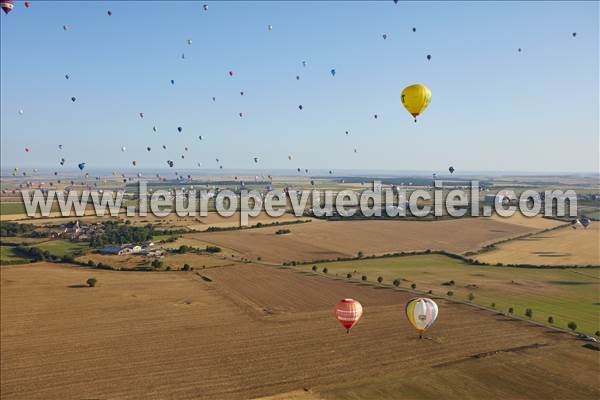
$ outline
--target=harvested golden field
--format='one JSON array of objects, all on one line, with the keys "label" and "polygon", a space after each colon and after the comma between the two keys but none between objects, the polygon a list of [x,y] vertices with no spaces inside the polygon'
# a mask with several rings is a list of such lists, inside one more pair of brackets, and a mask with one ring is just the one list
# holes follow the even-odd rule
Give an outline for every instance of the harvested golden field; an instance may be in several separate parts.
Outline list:
[{"label": "harvested golden field", "polygon": [[477,255],[478,260],[488,263],[547,265],[600,265],[600,224],[593,224],[587,229],[573,229],[567,227],[548,232],[535,235],[498,245],[497,249]]},{"label": "harvested golden field", "polygon": [[[41,263],[1,269],[1,391],[5,399],[160,398],[246,399],[263,397],[308,399],[421,398],[563,398],[594,399],[600,396],[597,377],[600,372],[597,353],[585,348],[573,336],[445,300],[438,300],[441,316],[422,341],[403,318],[403,304],[412,296],[408,292],[359,284],[279,268],[245,265],[201,271],[204,278],[195,273],[128,273],[92,270]],[[343,296],[361,300],[365,311],[362,321],[348,335],[332,316],[332,306]],[[96,288],[80,287],[90,275],[99,279]]]},{"label": "harvested golden field", "polygon": [[281,235],[274,234],[280,228],[274,227],[248,230],[204,233],[185,235],[186,239],[195,239],[203,243],[209,243],[235,251],[247,258],[255,260],[259,257],[269,262],[304,261],[331,259],[339,257],[354,257],[360,250],[366,255],[380,254],[403,251],[413,251],[431,249],[461,253],[478,249],[488,243],[536,231],[534,228],[507,223],[485,218],[466,218],[441,221],[345,221],[330,222],[321,220],[314,220],[310,223],[286,226],[292,233]]},{"label": "harvested golden field", "polygon": [[538,215],[533,217],[527,217],[522,214],[518,212],[509,217],[502,217],[497,214],[492,214],[491,219],[497,221],[532,228],[537,230],[541,230],[553,228],[562,225],[566,225],[567,223],[555,220]]}]

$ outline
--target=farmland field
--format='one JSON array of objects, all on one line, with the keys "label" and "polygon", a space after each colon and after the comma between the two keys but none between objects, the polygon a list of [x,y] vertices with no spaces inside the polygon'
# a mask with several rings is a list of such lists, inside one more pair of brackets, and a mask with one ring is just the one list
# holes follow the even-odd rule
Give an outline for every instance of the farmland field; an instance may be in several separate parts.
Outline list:
[{"label": "farmland field", "polygon": [[354,257],[360,250],[366,255],[372,255],[403,251],[412,251],[432,249],[459,253],[475,250],[489,243],[533,232],[539,229],[516,224],[511,224],[488,218],[466,218],[457,220],[435,221],[346,221],[333,222],[317,220],[310,223],[287,226],[291,233],[284,235],[276,235],[277,227],[247,230],[190,234],[185,237],[227,248],[242,254],[247,258],[255,260],[259,257],[268,262],[305,261]]},{"label": "farmland field", "polygon": [[[246,399],[280,395],[274,398],[329,399],[391,398],[401,393],[404,398],[597,398],[600,394],[597,378],[599,371],[597,353],[585,348],[569,334],[559,333],[470,306],[439,300],[440,318],[422,341],[402,317],[403,305],[412,294],[405,291],[381,288],[271,267],[244,265],[201,271],[206,280],[195,273],[127,273],[86,269],[39,263],[23,266],[1,268],[1,349],[2,397],[7,399],[88,398],[166,398]],[[366,312],[360,323],[347,335],[331,315],[332,305],[342,297],[355,297],[363,303]],[[81,287],[90,275],[98,279],[96,288]]]},{"label": "farmland field", "polygon": [[[430,290],[437,296],[447,297],[447,291],[453,292],[452,299],[467,302],[469,293],[474,295],[473,303],[490,308],[493,302],[496,310],[506,312],[512,306],[516,315],[524,316],[525,308],[533,309],[533,320],[546,324],[549,316],[555,318],[552,325],[566,329],[568,323],[572,321],[577,323],[579,331],[592,335],[600,329],[600,321],[597,316],[600,308],[600,269],[546,269],[501,267],[469,265],[461,261],[440,255],[419,255],[411,256],[326,263],[318,264],[318,273],[326,266],[329,275],[335,275],[344,280],[349,272],[353,281],[362,281],[362,276],[366,276],[367,281],[374,282],[381,276],[384,284],[391,285],[395,279],[400,280],[400,287],[407,288],[414,283],[418,291],[426,293]],[[308,272],[312,270],[312,265],[305,265],[297,268]]]},{"label": "farmland field", "polygon": [[567,227],[515,240],[497,245],[497,249],[483,253],[475,257],[480,261],[493,264],[499,263],[510,264],[557,265],[593,265],[600,266],[600,224],[593,224],[587,229],[573,229]]}]

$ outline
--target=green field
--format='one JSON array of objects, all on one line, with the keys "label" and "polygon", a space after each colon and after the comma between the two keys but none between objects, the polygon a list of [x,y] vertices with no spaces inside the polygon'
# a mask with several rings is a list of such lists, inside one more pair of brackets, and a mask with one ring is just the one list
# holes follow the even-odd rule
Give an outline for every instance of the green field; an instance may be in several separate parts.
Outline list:
[{"label": "green field", "polygon": [[[379,276],[383,277],[383,284],[391,284],[396,279],[401,280],[400,288],[410,289],[412,283],[416,284],[416,290],[426,293],[431,289],[434,296],[447,296],[448,290],[453,292],[452,300],[468,301],[470,292],[474,295],[473,303],[491,308],[493,302],[497,310],[507,312],[509,307],[513,307],[515,315],[524,316],[526,307],[533,310],[533,320],[547,324],[548,316],[554,317],[554,326],[566,328],[568,323],[572,321],[578,325],[577,331],[592,335],[600,329],[600,269],[538,269],[480,266],[469,265],[457,260],[441,255],[419,255],[415,256],[348,261],[318,264],[320,274],[325,266],[330,274],[345,279],[348,273],[352,273],[352,279],[359,282],[365,274],[369,282],[376,282]],[[310,271],[313,265],[304,265],[297,268]],[[451,280],[455,281],[453,285],[443,285]]]},{"label": "green field", "polygon": [[72,242],[64,240],[53,240],[45,242],[32,246],[49,252],[53,255],[61,257],[67,255],[74,255],[75,252],[82,250],[89,250],[89,242]]},{"label": "green field", "polygon": [[14,247],[10,246],[0,246],[0,265],[20,264],[29,262],[29,260],[21,257],[14,253]]}]

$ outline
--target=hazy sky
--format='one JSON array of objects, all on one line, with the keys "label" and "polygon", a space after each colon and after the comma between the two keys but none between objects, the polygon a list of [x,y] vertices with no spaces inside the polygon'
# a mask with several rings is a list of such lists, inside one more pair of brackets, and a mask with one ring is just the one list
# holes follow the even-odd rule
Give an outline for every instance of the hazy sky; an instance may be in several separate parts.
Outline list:
[{"label": "hazy sky", "polygon": [[[3,167],[59,166],[60,157],[65,157],[69,168],[84,160],[91,167],[129,168],[136,159],[140,168],[166,167],[166,159],[174,160],[177,168],[192,168],[200,161],[207,168],[215,168],[218,157],[225,168],[290,168],[418,170],[445,171],[450,164],[462,171],[597,171],[599,167],[599,13],[598,2],[440,2],[388,2],[244,2],[158,1],[148,2],[32,1],[29,10],[19,1],[11,14],[1,16],[1,154]],[[425,83],[432,91],[432,103],[416,124],[400,103],[400,90],[413,83]]]}]

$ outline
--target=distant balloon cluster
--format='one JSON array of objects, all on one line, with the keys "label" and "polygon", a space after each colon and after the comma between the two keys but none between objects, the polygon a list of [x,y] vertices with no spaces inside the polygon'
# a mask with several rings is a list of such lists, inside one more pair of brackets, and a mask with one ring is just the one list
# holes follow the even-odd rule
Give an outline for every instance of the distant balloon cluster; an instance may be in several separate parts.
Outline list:
[{"label": "distant balloon cluster", "polygon": [[[407,86],[401,91],[400,102],[417,123],[417,118],[421,116],[431,103],[432,95],[430,88],[421,83],[415,83]],[[335,65],[329,65],[329,76],[337,81],[344,79],[344,71],[341,67],[339,71]],[[13,0],[0,0],[0,8],[7,14],[14,10],[15,4]],[[301,114],[308,115],[310,110],[310,104],[297,104],[298,111],[305,111]],[[221,72],[235,81],[237,73],[233,68]],[[248,160],[258,165],[261,159],[260,155],[248,155]],[[387,32],[382,32],[380,37],[385,41],[391,41],[395,39]],[[77,81],[77,76],[67,73],[63,75],[66,81]],[[269,35],[277,33],[272,24],[266,24],[266,29]],[[167,165],[172,169],[175,165],[173,153],[170,158],[166,160]],[[69,24],[62,24],[62,30],[71,34]],[[309,169],[297,167],[296,172],[308,174]],[[243,119],[246,115],[244,111],[236,110],[238,117]],[[183,134],[183,124],[175,127],[178,134]],[[30,115],[25,115],[25,110],[21,107],[17,113],[26,118]],[[308,64],[307,60],[300,60],[301,68],[307,68]],[[379,120],[382,116],[378,113],[372,113],[373,120]],[[87,162],[76,164],[81,171],[85,168]],[[192,46],[193,42],[192,38],[188,38],[184,40],[188,46]],[[171,87],[176,85],[176,76],[169,80]],[[151,146],[145,145],[140,147],[151,153]],[[202,4],[202,10],[206,13],[209,9],[207,4]],[[245,90],[239,90],[239,95],[243,98],[247,94]],[[61,156],[59,164],[64,167],[66,159]],[[454,166],[449,166],[448,170],[452,176],[455,171]],[[113,10],[106,10],[106,16],[113,17]],[[76,96],[70,96],[71,103],[76,103],[78,99]],[[131,166],[138,167],[138,161],[131,159]],[[139,119],[144,120],[145,116],[144,112],[138,112]],[[426,61],[432,61],[432,55],[426,53]],[[26,0],[23,4],[25,8],[30,8],[30,3]],[[301,81],[301,74],[296,74],[295,81]],[[219,163],[220,159],[216,158],[219,169],[223,169],[223,165]],[[158,128],[154,124],[152,131],[158,134]],[[581,219],[576,224],[587,227]],[[202,135],[197,135],[200,142],[206,138]],[[343,130],[346,136],[350,136],[350,130]],[[28,145],[24,151],[29,154],[31,149]],[[358,148],[353,146],[353,153],[358,154]],[[412,33],[416,33],[417,29],[414,25],[411,29]],[[573,38],[577,37],[577,32],[570,32]],[[122,145],[121,152],[125,153],[127,149]],[[89,96],[84,96],[81,103],[84,103]],[[185,154],[179,154],[180,159],[185,159]],[[181,53],[181,59],[186,59],[185,53]],[[212,102],[216,102],[216,96],[211,96]],[[288,154],[288,160],[292,161],[292,154]],[[354,303],[350,302],[344,305],[351,307]],[[202,166],[202,162],[195,162],[198,167]],[[162,150],[167,150],[167,145],[162,145]],[[520,53],[524,50],[520,47],[516,50]],[[359,315],[359,309],[356,305],[356,314]],[[63,150],[62,143],[57,149]],[[393,0],[394,4],[398,4],[398,0]],[[183,152],[188,152],[187,145]],[[332,175],[332,169],[328,173]],[[314,185],[314,179],[310,183]],[[433,173],[434,179],[437,175]]]}]

